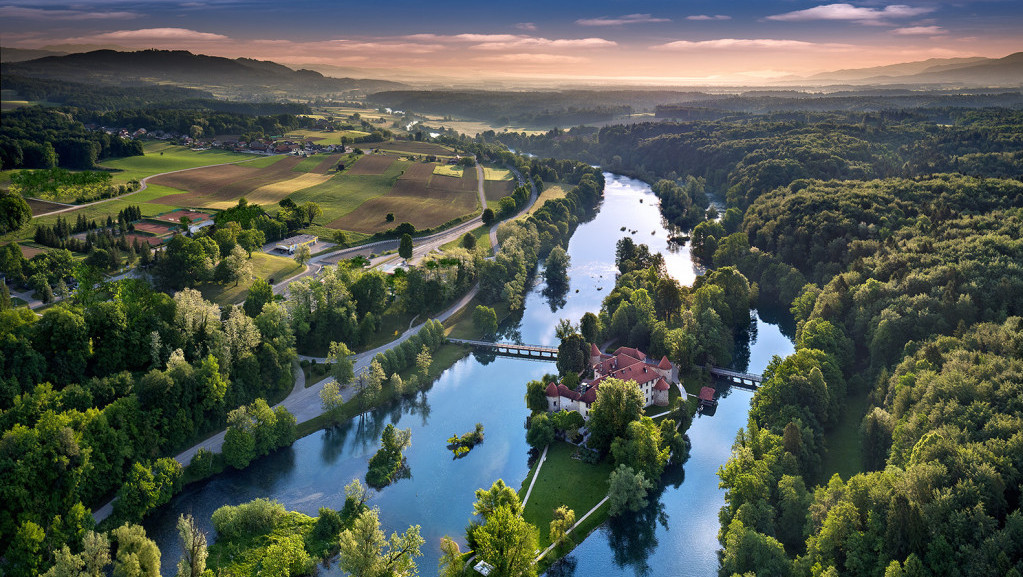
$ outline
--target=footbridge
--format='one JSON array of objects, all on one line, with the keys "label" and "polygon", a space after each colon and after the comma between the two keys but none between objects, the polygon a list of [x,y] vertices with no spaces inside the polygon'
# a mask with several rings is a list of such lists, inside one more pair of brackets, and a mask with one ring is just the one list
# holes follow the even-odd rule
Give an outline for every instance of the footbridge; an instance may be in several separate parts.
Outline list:
[{"label": "footbridge", "polygon": [[448,342],[459,344],[468,345],[478,349],[485,349],[498,355],[519,357],[537,360],[556,360],[558,352],[557,347],[548,347],[536,345],[505,343],[448,338]]},{"label": "footbridge", "polygon": [[763,379],[762,375],[741,372],[723,368],[712,366],[708,369],[711,375],[727,380],[738,386],[746,388],[755,389],[759,387]]}]

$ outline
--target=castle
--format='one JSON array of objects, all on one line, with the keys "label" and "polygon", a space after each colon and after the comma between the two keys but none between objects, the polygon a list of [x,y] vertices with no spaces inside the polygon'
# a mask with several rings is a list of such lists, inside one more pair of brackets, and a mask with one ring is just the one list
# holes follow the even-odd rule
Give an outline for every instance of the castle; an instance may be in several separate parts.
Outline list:
[{"label": "castle", "polygon": [[548,405],[548,411],[555,412],[566,410],[578,412],[587,419],[601,382],[606,378],[615,378],[636,383],[644,397],[644,406],[668,406],[670,383],[677,382],[677,370],[665,355],[659,362],[655,362],[644,353],[635,348],[625,347],[618,348],[613,355],[600,352],[596,345],[591,345],[590,363],[594,374],[593,380],[581,384],[578,390],[574,391],[563,384],[549,383],[545,389]]}]

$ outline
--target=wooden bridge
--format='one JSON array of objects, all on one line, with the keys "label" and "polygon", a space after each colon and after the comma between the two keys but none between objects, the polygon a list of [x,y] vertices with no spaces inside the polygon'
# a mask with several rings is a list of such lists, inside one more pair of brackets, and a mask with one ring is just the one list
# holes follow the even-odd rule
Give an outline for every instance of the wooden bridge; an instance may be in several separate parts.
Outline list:
[{"label": "wooden bridge", "polygon": [[467,345],[480,349],[487,349],[496,354],[504,356],[510,356],[534,359],[535,360],[556,360],[558,353],[557,347],[547,347],[536,345],[529,345],[458,339],[454,339],[448,338],[448,342]]},{"label": "wooden bridge", "polygon": [[744,388],[755,389],[759,387],[763,379],[762,375],[738,372],[738,371],[711,366],[709,369],[710,374],[717,377],[731,381],[734,384]]}]

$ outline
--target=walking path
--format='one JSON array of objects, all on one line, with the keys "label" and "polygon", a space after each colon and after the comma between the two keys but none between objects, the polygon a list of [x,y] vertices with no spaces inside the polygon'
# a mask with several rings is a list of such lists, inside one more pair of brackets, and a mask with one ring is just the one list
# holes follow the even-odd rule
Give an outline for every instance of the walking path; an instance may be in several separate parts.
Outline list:
[{"label": "walking path", "polygon": [[525,509],[525,507],[531,494],[533,487],[540,473],[541,468],[546,459],[549,446],[549,443],[545,448],[541,456],[526,493],[522,501],[522,508]]}]

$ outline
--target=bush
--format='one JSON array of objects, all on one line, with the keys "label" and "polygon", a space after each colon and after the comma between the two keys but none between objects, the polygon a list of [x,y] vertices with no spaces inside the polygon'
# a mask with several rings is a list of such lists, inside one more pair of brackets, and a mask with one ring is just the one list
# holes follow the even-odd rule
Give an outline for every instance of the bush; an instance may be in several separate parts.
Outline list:
[{"label": "bush", "polygon": [[283,505],[276,501],[261,498],[236,506],[224,506],[216,510],[212,515],[211,520],[218,535],[227,539],[232,539],[244,536],[260,535],[270,533],[286,515],[286,511]]}]

